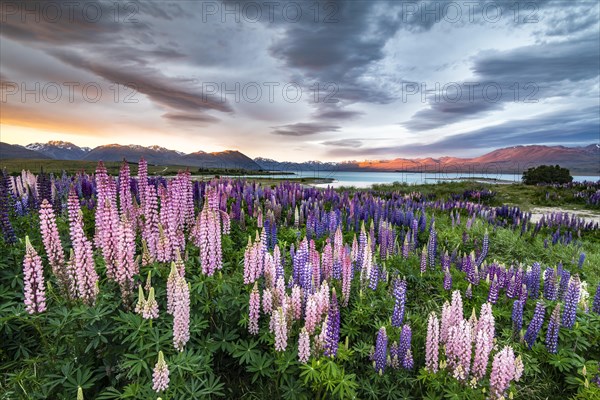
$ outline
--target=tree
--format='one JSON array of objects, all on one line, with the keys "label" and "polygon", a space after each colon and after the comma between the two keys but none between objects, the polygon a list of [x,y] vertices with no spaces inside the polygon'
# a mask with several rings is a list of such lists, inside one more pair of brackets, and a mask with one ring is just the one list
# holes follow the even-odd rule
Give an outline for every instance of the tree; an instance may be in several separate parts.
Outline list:
[{"label": "tree", "polygon": [[546,165],[542,165],[537,167],[531,168],[523,172],[522,180],[524,184],[530,185],[543,184],[560,184],[572,182],[573,178],[570,174],[569,169],[560,167],[559,165],[552,166]]}]

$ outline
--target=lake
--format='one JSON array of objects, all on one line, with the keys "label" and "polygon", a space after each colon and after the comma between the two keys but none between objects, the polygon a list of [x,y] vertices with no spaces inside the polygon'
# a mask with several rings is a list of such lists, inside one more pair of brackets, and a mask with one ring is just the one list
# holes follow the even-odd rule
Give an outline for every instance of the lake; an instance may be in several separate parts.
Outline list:
[{"label": "lake", "polygon": [[[439,173],[403,172],[358,172],[336,171],[293,171],[295,175],[274,174],[267,177],[280,179],[291,178],[329,178],[335,180],[331,183],[317,184],[314,186],[323,187],[328,187],[353,186],[359,188],[367,188],[375,184],[381,184],[397,182],[405,182],[411,184],[436,183],[438,181],[444,181],[459,180],[462,178],[475,179],[473,178],[494,179],[504,182],[500,183],[521,182],[521,174],[507,174],[478,172],[474,173],[467,172],[461,173],[453,173],[443,172]],[[574,176],[574,181],[598,181],[600,176]],[[249,175],[245,178],[268,178],[263,175]]]}]

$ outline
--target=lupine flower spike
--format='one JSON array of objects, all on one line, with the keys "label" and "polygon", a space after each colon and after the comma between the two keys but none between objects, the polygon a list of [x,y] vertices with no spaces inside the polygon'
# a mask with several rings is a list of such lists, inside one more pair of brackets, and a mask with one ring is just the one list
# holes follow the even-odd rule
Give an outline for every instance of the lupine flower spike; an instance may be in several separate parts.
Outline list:
[{"label": "lupine flower spike", "polygon": [[169,371],[167,363],[165,361],[164,356],[162,351],[159,351],[158,360],[154,367],[153,374],[153,385],[152,389],[158,393],[163,391],[167,389],[170,381],[169,376]]}]

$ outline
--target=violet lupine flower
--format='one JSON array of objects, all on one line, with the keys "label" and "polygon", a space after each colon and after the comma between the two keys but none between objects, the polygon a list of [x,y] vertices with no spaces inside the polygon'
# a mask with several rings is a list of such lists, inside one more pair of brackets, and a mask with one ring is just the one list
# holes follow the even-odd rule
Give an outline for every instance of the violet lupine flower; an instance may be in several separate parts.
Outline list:
[{"label": "violet lupine flower", "polygon": [[586,254],[582,252],[580,255],[578,263],[579,270],[580,269],[582,268],[585,261],[586,255]]},{"label": "violet lupine flower", "polygon": [[189,287],[184,277],[178,276],[175,285],[174,291],[173,316],[173,340],[174,346],[178,351],[183,351],[186,344],[190,337],[189,327],[190,319],[190,302]]},{"label": "violet lupine flower", "polygon": [[524,306],[523,302],[519,300],[515,300],[513,304],[512,315],[512,321],[514,336],[518,336],[522,328],[523,316],[523,310]]},{"label": "violet lupine flower", "polygon": [[529,325],[525,334],[524,339],[528,346],[532,348],[542,327],[544,319],[545,310],[543,302],[538,301],[535,308],[533,317]]},{"label": "violet lupine flower", "polygon": [[381,327],[378,332],[376,342],[375,351],[373,356],[374,366],[375,370],[381,375],[384,373],[387,360],[387,349],[388,339],[385,327]]},{"label": "violet lupine flower", "polygon": [[567,291],[570,279],[571,276],[569,271],[563,269],[561,274],[560,277],[560,281],[558,293],[558,299],[560,300],[564,300],[564,297]]},{"label": "violet lupine flower", "polygon": [[397,327],[401,327],[404,319],[405,310],[406,296],[406,292],[407,284],[405,280],[398,278],[394,280],[393,296],[395,300],[395,303],[392,316],[392,326]]},{"label": "violet lupine flower", "polygon": [[549,353],[556,354],[557,352],[558,341],[558,337],[560,326],[560,303],[557,303],[551,315],[548,326],[547,330],[546,339],[546,347]]},{"label": "violet lupine flower", "polygon": [[7,173],[5,168],[0,171],[0,229],[3,233],[4,239],[7,243],[12,243],[16,242],[16,236],[9,218],[9,211],[13,202],[12,181],[11,177]]},{"label": "violet lupine flower", "polygon": [[153,287],[150,287],[149,292],[148,299],[146,300],[141,314],[144,319],[154,319],[159,317],[159,311],[158,304],[155,298],[155,292]]},{"label": "violet lupine flower", "polygon": [[[411,344],[412,335],[412,331],[409,325],[405,324],[402,328],[400,336],[398,352],[398,357],[402,364],[405,369],[411,369],[413,365],[412,361]],[[409,358],[406,356],[410,354]]]},{"label": "violet lupine flower", "polygon": [[23,266],[24,300],[26,310],[30,314],[40,313],[46,311],[46,307],[45,286],[43,274],[43,268],[41,259],[31,244],[27,235],[25,239],[26,247],[25,255],[23,261]]},{"label": "violet lupine flower", "polygon": [[597,287],[594,298],[592,307],[592,311],[598,314],[600,314],[600,283]]},{"label": "violet lupine flower", "polygon": [[496,354],[492,363],[492,370],[490,376],[490,393],[491,399],[502,399],[512,380],[516,378],[514,350],[509,346],[505,346],[500,352]]},{"label": "violet lupine flower", "polygon": [[489,249],[489,237],[487,229],[486,230],[483,240],[481,253],[479,255],[476,260],[475,265],[479,268],[487,256]]},{"label": "violet lupine flower", "polygon": [[496,304],[498,297],[499,293],[498,280],[494,277],[491,282],[488,297],[488,302],[492,304]]},{"label": "violet lupine flower", "polygon": [[556,278],[556,271],[553,267],[548,267],[544,274],[544,297],[548,300],[553,301],[557,299]]},{"label": "violet lupine flower", "polygon": [[274,327],[275,341],[275,350],[280,352],[286,350],[288,337],[286,315],[283,307],[279,307],[272,315],[273,323]]},{"label": "violet lupine flower", "polygon": [[[452,289],[452,276],[449,271],[444,271],[443,286],[444,290],[449,291]],[[471,287],[471,285],[468,286]]]},{"label": "violet lupine flower", "polygon": [[169,376],[169,370],[162,351],[159,351],[158,360],[154,367],[153,374],[153,385],[152,389],[158,393],[167,389],[170,381]]},{"label": "violet lupine flower", "polygon": [[467,299],[471,299],[472,297],[472,286],[470,283],[465,291],[465,296]]},{"label": "violet lupine flower", "polygon": [[579,301],[581,284],[579,278],[576,274],[575,276],[571,277],[568,288],[565,298],[564,309],[562,317],[562,325],[569,329],[573,327],[575,323],[577,306]]},{"label": "violet lupine flower", "polygon": [[528,293],[529,297],[536,299],[539,297],[539,293],[541,274],[541,267],[539,263],[536,262],[531,266],[531,270],[527,273],[527,281]]},{"label": "violet lupine flower", "polygon": [[310,343],[310,337],[306,329],[307,328],[302,328],[299,336],[298,351],[298,358],[301,363],[306,363],[309,359],[311,354]]},{"label": "violet lupine flower", "polygon": [[435,373],[438,371],[439,343],[440,341],[440,332],[439,321],[435,313],[431,312],[428,319],[428,324],[426,344],[426,367],[428,371]]},{"label": "violet lupine flower", "polygon": [[435,224],[432,222],[428,244],[426,247],[427,251],[426,252],[428,256],[428,263],[429,267],[434,268],[435,266],[435,259],[437,248],[437,233],[435,229]]},{"label": "violet lupine flower", "polygon": [[259,330],[258,322],[260,313],[260,293],[258,289],[257,283],[255,282],[254,286],[249,298],[249,323],[248,327],[249,333],[254,335],[258,334]]}]

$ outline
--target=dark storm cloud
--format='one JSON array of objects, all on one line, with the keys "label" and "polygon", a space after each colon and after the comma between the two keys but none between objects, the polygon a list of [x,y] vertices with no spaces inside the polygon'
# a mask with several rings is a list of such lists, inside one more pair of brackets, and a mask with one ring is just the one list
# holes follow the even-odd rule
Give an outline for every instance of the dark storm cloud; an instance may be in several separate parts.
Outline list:
[{"label": "dark storm cloud", "polygon": [[82,58],[73,52],[57,51],[51,53],[64,62],[75,67],[87,70],[111,82],[132,87],[136,91],[146,95],[154,102],[166,107],[189,112],[198,112],[212,110],[224,112],[232,112],[231,106],[222,99],[190,89],[189,80],[179,80],[166,77],[154,68],[131,68],[127,66],[118,67],[106,65]]},{"label": "dark storm cloud", "polygon": [[277,135],[288,136],[305,136],[312,135],[325,132],[334,132],[339,130],[341,127],[333,125],[328,125],[316,123],[296,123],[294,124],[290,124],[279,126],[273,127],[274,130],[270,133]]}]

